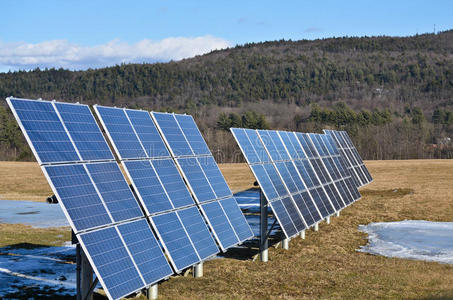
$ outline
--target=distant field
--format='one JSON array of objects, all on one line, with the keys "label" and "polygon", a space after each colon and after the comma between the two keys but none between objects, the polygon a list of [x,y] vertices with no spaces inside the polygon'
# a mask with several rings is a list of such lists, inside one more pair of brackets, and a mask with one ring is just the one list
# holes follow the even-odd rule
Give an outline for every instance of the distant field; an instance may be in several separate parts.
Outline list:
[{"label": "distant field", "polygon": [[[409,161],[370,161],[366,163],[375,181],[361,191],[363,198],[342,212],[340,218],[333,218],[331,226],[322,222],[319,232],[308,231],[306,241],[299,238],[292,240],[288,251],[272,248],[269,253],[269,262],[264,264],[257,261],[232,259],[220,259],[205,263],[204,278],[175,277],[159,286],[159,299],[276,299],[385,299],[389,298],[404,299],[453,299],[453,266],[441,264],[381,257],[356,252],[359,246],[367,244],[366,235],[357,231],[357,225],[373,222],[418,219],[437,221],[453,221],[453,160],[413,160]],[[43,201],[51,192],[37,164],[2,162],[0,166],[0,199],[23,199]],[[58,244],[69,237],[65,229],[32,229],[22,225],[12,225],[2,224],[0,228],[0,246],[22,243]],[[246,164],[225,164],[220,166],[231,187],[236,191],[248,188],[253,184],[254,179]]]}]

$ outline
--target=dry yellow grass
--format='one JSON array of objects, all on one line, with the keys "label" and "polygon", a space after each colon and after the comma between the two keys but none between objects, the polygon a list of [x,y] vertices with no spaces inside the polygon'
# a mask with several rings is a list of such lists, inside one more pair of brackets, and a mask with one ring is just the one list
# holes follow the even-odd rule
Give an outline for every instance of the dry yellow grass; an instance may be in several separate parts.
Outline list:
[{"label": "dry yellow grass", "polygon": [[[453,221],[453,160],[414,160],[410,161],[372,161],[367,163],[375,182],[361,190],[363,198],[342,212],[340,218],[333,218],[331,225],[321,224],[319,232],[307,232],[306,240],[296,239],[292,240],[288,251],[270,248],[270,260],[267,264],[252,260],[219,259],[205,263],[205,274],[204,278],[177,277],[161,284],[159,288],[159,299],[355,299],[453,299],[453,266],[434,263],[381,257],[357,252],[356,249],[367,243],[366,234],[358,232],[357,225],[383,221],[397,221],[407,219],[420,219],[438,221]],[[11,174],[16,170],[13,164],[19,164],[18,173],[27,174],[29,181],[25,182],[23,191],[17,187],[17,181],[3,177],[0,186],[0,195],[19,195],[28,198],[36,191],[42,193],[50,191],[40,170],[33,165],[34,170],[27,173],[26,168],[20,163],[7,163],[9,171],[1,171]],[[233,191],[238,191],[252,186],[254,179],[246,164],[220,166]],[[0,236],[5,236],[5,227],[0,227]],[[32,236],[39,236],[42,232],[34,232]],[[13,192],[7,186],[12,184]],[[22,180],[20,175],[14,178]]]}]

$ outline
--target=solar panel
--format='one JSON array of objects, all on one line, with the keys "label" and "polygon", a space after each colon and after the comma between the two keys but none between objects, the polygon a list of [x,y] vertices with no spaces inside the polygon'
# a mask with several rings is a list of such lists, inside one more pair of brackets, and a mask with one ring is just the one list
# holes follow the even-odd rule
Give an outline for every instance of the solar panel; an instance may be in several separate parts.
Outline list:
[{"label": "solar panel", "polygon": [[147,156],[146,152],[139,140],[126,114],[123,109],[107,107],[95,105],[94,109],[99,118],[100,121],[105,129],[108,136],[116,152],[120,159],[141,158],[146,158]]},{"label": "solar panel", "polygon": [[[173,157],[177,163],[181,172],[193,195],[198,204],[201,204],[212,201],[219,201],[228,197],[232,197],[232,193],[227,184],[214,159],[195,122],[192,117],[187,115],[154,113],[153,111],[152,115],[161,134],[169,147]],[[221,246],[222,250],[226,249],[253,236],[253,233],[247,223],[244,216],[235,222],[229,221],[229,215],[233,213],[236,218],[238,218],[237,212],[239,209],[235,200],[229,204],[238,207],[232,211],[227,211],[220,205],[214,205],[206,206],[210,209],[209,214],[201,207],[213,232]],[[224,227],[215,229],[216,222],[209,219],[213,217],[228,220],[229,226],[225,227],[231,230],[226,237],[225,233],[220,234],[216,234],[216,230],[224,230]],[[248,234],[245,239],[244,228],[248,227]],[[230,241],[236,241],[232,245]]]},{"label": "solar panel", "polygon": [[88,171],[88,173],[107,208],[111,216],[115,222],[124,221],[126,220],[144,216],[119,167],[116,162],[108,162],[106,163],[98,163],[86,164],[85,166]]},{"label": "solar panel", "polygon": [[56,111],[52,102],[46,101],[31,100],[12,98],[7,98],[7,101],[29,144],[34,153],[36,158],[40,164],[47,163],[70,162],[80,161],[80,158]]},{"label": "solar panel", "polygon": [[185,156],[190,155],[194,155],[190,146],[176,120],[173,114],[152,112],[151,114],[155,122],[159,127],[162,133],[162,136],[169,146],[170,151],[174,157]]},{"label": "solar panel", "polygon": [[146,153],[148,158],[166,157],[170,157],[170,154],[167,149],[148,111],[125,109],[125,112],[132,126]]},{"label": "solar panel", "polygon": [[330,130],[324,130],[325,133],[331,137],[333,142],[337,147],[346,167],[350,173],[353,179],[353,184],[357,187],[362,186],[372,181],[372,178],[362,161],[360,156],[352,143],[350,138],[346,132],[342,131],[342,132]]},{"label": "solar panel", "polygon": [[192,207],[176,211],[187,232],[201,260],[203,260],[214,255],[218,253],[218,249],[213,238],[210,232],[197,207]]},{"label": "solar panel", "polygon": [[222,208],[219,202],[215,201],[200,205],[204,213],[207,217],[207,220],[213,230],[213,233],[216,237],[223,251],[224,250],[239,243],[240,242],[232,226],[232,224]]},{"label": "solar panel", "polygon": [[201,260],[196,251],[193,243],[189,237],[186,230],[183,225],[176,212],[171,212],[154,216],[150,218],[154,226],[157,230],[157,234],[168,254],[171,262],[175,270],[179,272],[186,268],[191,266],[201,261]]},{"label": "solar panel", "polygon": [[100,130],[88,106],[86,105],[63,103],[55,102],[55,106],[72,140],[82,159],[86,161],[103,160],[112,160],[114,159],[113,155]]},{"label": "solar panel", "polygon": [[84,165],[82,164],[75,165],[68,165],[46,166],[43,169],[63,210],[66,214],[70,223],[76,233],[80,231],[114,223],[111,217],[92,182]]},{"label": "solar panel", "polygon": [[107,228],[82,234],[78,236],[85,253],[86,253],[96,274],[110,298],[118,299],[130,294],[144,287],[145,284],[118,232],[114,226]]},{"label": "solar panel", "polygon": [[151,285],[164,278],[168,277],[173,274],[173,272],[162,250],[147,221],[143,219],[136,221],[122,224],[117,226],[121,236],[129,251],[146,285]]}]

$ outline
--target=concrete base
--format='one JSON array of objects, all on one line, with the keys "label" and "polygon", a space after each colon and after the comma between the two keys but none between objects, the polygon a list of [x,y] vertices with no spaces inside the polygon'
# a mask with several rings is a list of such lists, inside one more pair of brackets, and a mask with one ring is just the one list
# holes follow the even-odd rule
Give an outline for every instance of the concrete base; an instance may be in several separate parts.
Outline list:
[{"label": "concrete base", "polygon": [[282,242],[282,248],[286,250],[290,249],[289,248],[289,239],[283,239]]},{"label": "concrete base", "polygon": [[340,211],[337,211],[336,213],[336,217],[339,217],[340,215]]},{"label": "concrete base", "polygon": [[326,217],[326,223],[329,224],[330,224],[330,216]]},{"label": "concrete base", "polygon": [[319,223],[316,223],[313,228],[313,229],[315,232],[319,231]]},{"label": "concrete base", "polygon": [[260,261],[263,262],[268,262],[268,249],[264,249],[266,250],[262,250],[260,253]]},{"label": "concrete base", "polygon": [[203,277],[203,263],[201,262],[198,264],[193,266],[193,275],[196,279],[197,278]]},{"label": "concrete base", "polygon": [[158,286],[159,285],[155,284],[151,286],[150,286],[147,291],[147,299],[149,300],[153,300],[158,298]]},{"label": "concrete base", "polygon": [[300,237],[303,239],[305,239],[305,230],[303,230],[302,232],[301,230]]}]

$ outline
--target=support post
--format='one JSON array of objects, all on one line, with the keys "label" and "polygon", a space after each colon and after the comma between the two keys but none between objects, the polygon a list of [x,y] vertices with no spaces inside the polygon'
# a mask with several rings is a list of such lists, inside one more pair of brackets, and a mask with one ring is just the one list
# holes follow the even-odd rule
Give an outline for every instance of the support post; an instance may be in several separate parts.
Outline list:
[{"label": "support post", "polygon": [[337,211],[336,213],[336,217],[339,217],[340,215],[340,211]]},{"label": "support post", "polygon": [[268,260],[268,217],[267,202],[263,193],[261,189],[260,191],[260,250],[259,248],[260,254],[260,258],[261,262],[267,262]]},{"label": "support post", "polygon": [[326,223],[329,224],[330,224],[330,216],[326,217]]},{"label": "support post", "polygon": [[203,262],[201,262],[193,266],[193,274],[194,278],[198,278],[203,277]]},{"label": "support post", "polygon": [[147,290],[147,299],[150,300],[154,300],[158,298],[158,285],[157,283],[155,284],[150,286]]},{"label": "support post", "polygon": [[319,223],[315,223],[314,228],[313,226],[313,230],[316,232],[319,231]]},{"label": "support post", "polygon": [[303,230],[302,232],[301,230],[300,237],[303,239],[305,239],[305,230]]},{"label": "support post", "polygon": [[76,246],[76,292],[77,292],[76,296],[76,300],[84,300],[82,299],[81,286],[81,248],[80,244],[77,243]]},{"label": "support post", "polygon": [[289,243],[290,239],[288,238],[284,238],[282,241],[282,247],[284,250],[288,250],[289,248]]},{"label": "support post", "polygon": [[91,288],[93,283],[93,270],[88,259],[85,254],[84,251],[81,251],[81,282],[80,287],[82,298],[82,300],[92,300],[93,298],[92,292]]}]

